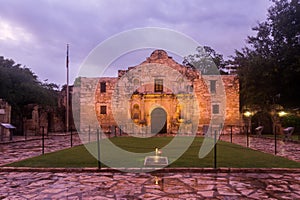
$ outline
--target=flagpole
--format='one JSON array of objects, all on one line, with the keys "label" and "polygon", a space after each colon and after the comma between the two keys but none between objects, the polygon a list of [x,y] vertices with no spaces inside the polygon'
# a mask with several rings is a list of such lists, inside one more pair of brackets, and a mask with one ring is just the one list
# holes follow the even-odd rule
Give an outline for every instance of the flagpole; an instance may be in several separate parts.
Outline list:
[{"label": "flagpole", "polygon": [[66,62],[67,78],[66,94],[66,132],[69,132],[69,44],[67,44],[67,53]]}]

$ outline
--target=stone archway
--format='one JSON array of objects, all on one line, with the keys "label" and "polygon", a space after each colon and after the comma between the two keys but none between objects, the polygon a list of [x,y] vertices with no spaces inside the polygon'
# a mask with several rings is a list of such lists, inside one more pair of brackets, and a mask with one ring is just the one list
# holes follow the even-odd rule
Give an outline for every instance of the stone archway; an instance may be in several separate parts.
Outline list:
[{"label": "stone archway", "polygon": [[160,133],[167,133],[167,115],[166,111],[162,108],[155,108],[151,113],[151,133],[155,134]]}]

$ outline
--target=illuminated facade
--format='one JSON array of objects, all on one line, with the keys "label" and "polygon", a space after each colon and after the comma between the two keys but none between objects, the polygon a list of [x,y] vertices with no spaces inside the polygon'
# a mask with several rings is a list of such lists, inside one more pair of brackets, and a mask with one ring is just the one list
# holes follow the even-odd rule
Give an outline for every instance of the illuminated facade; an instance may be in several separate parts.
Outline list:
[{"label": "illuminated facade", "polygon": [[[118,77],[87,78],[81,77],[80,112],[80,129],[86,131],[88,124],[99,123],[104,131],[109,131],[110,126],[121,127],[124,132],[151,133],[177,133],[180,127],[188,132],[193,131],[201,132],[203,126],[210,124],[211,120],[219,120],[228,125],[239,125],[240,121],[239,102],[239,82],[236,75],[202,75],[192,67],[182,65],[173,60],[164,50],[155,50],[146,60],[139,65],[123,70],[118,70]],[[98,122],[92,120],[88,112],[94,112]],[[89,94],[94,90],[94,96]]]}]

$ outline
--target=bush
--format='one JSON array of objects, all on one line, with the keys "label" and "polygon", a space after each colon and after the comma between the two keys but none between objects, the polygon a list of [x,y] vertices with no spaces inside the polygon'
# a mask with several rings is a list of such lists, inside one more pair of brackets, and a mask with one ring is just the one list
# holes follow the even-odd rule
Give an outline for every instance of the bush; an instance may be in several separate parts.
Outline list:
[{"label": "bush", "polygon": [[283,117],[282,116],[281,123],[283,127],[294,127],[295,127],[295,128],[298,132],[300,128],[300,117],[295,115],[288,115]]}]

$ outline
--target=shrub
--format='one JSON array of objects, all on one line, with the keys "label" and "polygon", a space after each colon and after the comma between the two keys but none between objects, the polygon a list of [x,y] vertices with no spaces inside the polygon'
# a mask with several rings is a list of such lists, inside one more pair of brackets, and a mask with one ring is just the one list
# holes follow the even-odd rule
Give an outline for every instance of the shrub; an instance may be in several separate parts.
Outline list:
[{"label": "shrub", "polygon": [[283,127],[294,127],[295,127],[295,128],[298,132],[300,128],[300,117],[295,115],[288,115],[283,117],[282,116],[281,123]]}]

